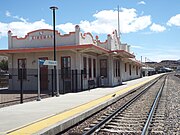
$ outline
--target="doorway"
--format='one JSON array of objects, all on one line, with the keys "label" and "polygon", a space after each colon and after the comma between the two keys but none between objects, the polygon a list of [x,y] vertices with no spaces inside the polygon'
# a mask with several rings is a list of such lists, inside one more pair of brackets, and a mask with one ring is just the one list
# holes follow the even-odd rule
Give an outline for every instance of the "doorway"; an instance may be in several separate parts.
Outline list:
[{"label": "doorway", "polygon": [[[48,90],[48,66],[46,65],[40,65],[40,87],[42,91],[44,91]],[[38,58],[41,60],[48,60],[48,57],[40,57],[42,58]]]}]

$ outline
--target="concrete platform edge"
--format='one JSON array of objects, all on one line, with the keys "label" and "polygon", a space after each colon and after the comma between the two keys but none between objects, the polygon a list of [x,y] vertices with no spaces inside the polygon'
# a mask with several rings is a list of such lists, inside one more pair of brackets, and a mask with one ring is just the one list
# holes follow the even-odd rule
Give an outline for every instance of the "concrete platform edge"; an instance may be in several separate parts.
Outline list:
[{"label": "concrete platform edge", "polygon": [[123,94],[116,97],[116,95],[114,98],[107,101],[103,103],[101,103],[101,104],[89,109],[90,110],[85,111],[70,118],[63,121],[57,123],[51,126],[36,133],[36,134],[40,135],[38,134],[45,135],[53,135],[63,131],[64,130],[85,119],[87,118],[96,112],[99,111],[105,107],[106,107],[114,102],[115,102],[124,96],[134,91],[143,85],[144,85],[155,79],[157,78],[155,78],[149,81],[144,84],[143,84],[136,88],[131,89],[127,92]]}]

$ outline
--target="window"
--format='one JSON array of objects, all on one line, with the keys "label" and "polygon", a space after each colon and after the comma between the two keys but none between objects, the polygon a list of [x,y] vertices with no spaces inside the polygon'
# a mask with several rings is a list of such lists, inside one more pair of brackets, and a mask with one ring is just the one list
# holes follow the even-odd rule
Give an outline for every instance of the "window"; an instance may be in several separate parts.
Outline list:
[{"label": "window", "polygon": [[116,61],[114,61],[113,65],[114,73],[114,77],[116,77]]},{"label": "window", "polygon": [[131,64],[129,64],[129,75],[131,75]]},{"label": "window", "polygon": [[89,78],[92,78],[92,65],[91,58],[88,58],[88,62],[89,70]]},{"label": "window", "polygon": [[18,79],[27,79],[27,75],[26,62],[27,64],[26,59],[18,59]]},{"label": "window", "polygon": [[120,76],[120,61],[118,61],[117,65],[118,63],[118,65],[117,69],[118,67],[117,71],[118,69],[117,74],[119,78]]},{"label": "window", "polygon": [[62,77],[65,78],[70,78],[71,76],[71,60],[70,56],[65,56],[67,57],[61,57],[61,63],[62,73]]},{"label": "window", "polygon": [[114,63],[114,77],[119,77],[120,75],[120,64],[118,60],[115,60]]},{"label": "window", "polygon": [[108,77],[107,76],[107,59],[101,59],[100,62],[100,76]]},{"label": "window", "polygon": [[96,76],[96,59],[93,59],[93,72],[94,70],[93,75],[95,79]]},{"label": "window", "polygon": [[136,66],[136,75],[138,75],[138,66]]},{"label": "window", "polygon": [[84,78],[87,78],[87,58],[85,57],[83,57],[83,62],[84,70],[83,68],[84,72]]},{"label": "window", "polygon": [[127,64],[125,62],[125,73],[127,70]]}]

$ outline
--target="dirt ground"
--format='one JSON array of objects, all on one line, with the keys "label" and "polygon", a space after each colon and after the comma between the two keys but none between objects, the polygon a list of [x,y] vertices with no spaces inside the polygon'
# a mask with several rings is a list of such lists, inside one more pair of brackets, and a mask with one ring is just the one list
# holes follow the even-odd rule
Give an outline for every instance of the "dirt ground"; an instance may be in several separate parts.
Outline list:
[{"label": "dirt ground", "polygon": [[[20,95],[21,91],[19,90],[12,90],[14,91],[6,90],[0,90],[0,108],[7,106],[13,105],[16,104],[20,104],[21,97],[21,93]],[[37,92],[35,91],[23,91],[23,102],[27,102],[35,100],[37,100]],[[41,94],[41,98],[44,98],[51,97],[51,95],[49,91],[45,91]]]}]

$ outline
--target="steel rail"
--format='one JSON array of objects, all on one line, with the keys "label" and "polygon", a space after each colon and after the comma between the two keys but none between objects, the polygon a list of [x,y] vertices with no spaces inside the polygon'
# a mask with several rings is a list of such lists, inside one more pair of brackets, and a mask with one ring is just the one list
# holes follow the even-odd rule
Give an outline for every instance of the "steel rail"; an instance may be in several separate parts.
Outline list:
[{"label": "steel rail", "polygon": [[103,120],[97,124],[89,130],[82,135],[89,135],[93,133],[102,126],[113,117],[118,113],[121,113],[122,112],[135,101],[149,89],[152,87],[150,86],[153,86],[157,81],[161,79],[164,75],[161,76],[156,79],[142,90],[140,93],[127,102],[122,106],[114,112],[108,116]]},{"label": "steel rail", "polygon": [[147,135],[149,131],[148,129],[152,120],[153,116],[154,113],[158,104],[163,90],[167,76],[166,76],[163,82],[163,83],[160,88],[156,96],[152,106],[150,110],[150,112],[148,116],[148,118],[142,131],[141,135]]}]

